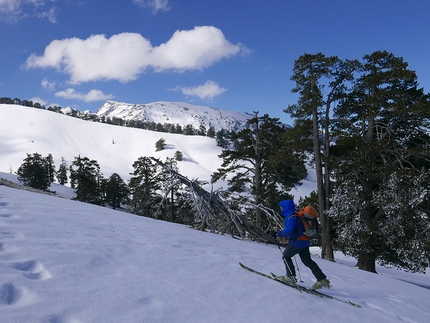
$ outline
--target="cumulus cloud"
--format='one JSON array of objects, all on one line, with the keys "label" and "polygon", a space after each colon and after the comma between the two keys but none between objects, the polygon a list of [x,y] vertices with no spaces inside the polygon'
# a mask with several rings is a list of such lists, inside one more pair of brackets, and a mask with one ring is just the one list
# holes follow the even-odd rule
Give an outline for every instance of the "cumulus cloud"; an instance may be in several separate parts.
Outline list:
[{"label": "cumulus cloud", "polygon": [[143,7],[147,7],[152,8],[152,10],[154,14],[158,12],[159,11],[166,11],[170,10],[170,7],[168,3],[168,0],[133,0],[133,3]]},{"label": "cumulus cloud", "polygon": [[246,50],[246,47],[240,44],[234,45],[227,40],[221,30],[215,27],[209,26],[197,27],[191,30],[176,31],[169,41],[157,47],[153,48],[151,55],[151,65],[158,71],[162,71],[172,69],[182,71],[193,69],[200,69],[210,66],[219,61],[223,58],[232,56]]},{"label": "cumulus cloud", "polygon": [[108,38],[104,35],[93,35],[86,39],[72,38],[52,41],[44,50],[44,54],[40,56],[33,54],[26,61],[25,68],[53,68],[70,75],[70,83],[75,84],[83,82],[102,80],[117,80],[123,82],[134,80],[147,69],[151,69],[155,72],[163,72],[168,71],[183,72],[189,70],[201,70],[216,63],[222,59],[249,52],[247,48],[241,44],[232,44],[225,37],[220,29],[210,26],[200,26],[190,30],[176,31],[168,41],[156,47],[152,46],[149,40],[136,33],[121,33]]},{"label": "cumulus cloud", "polygon": [[75,89],[70,88],[66,89],[66,90],[55,93],[55,97],[60,97],[66,99],[75,99],[87,102],[100,101],[108,100],[113,98],[115,97],[111,94],[104,94],[102,91],[98,90],[91,90],[87,93],[80,93],[75,90]]},{"label": "cumulus cloud", "polygon": [[40,56],[32,55],[26,60],[26,68],[44,68],[51,67],[70,74],[70,81],[74,84],[82,82],[101,80],[109,80],[114,79],[125,82],[135,79],[144,67],[142,64],[142,56],[145,57],[151,48],[151,44],[145,39],[138,34],[132,33],[123,33],[106,39],[105,35],[93,35],[85,40],[74,38],[53,41],[45,48],[44,55]]},{"label": "cumulus cloud", "polygon": [[211,100],[215,97],[227,91],[227,89],[225,88],[220,87],[218,83],[210,80],[205,83],[205,84],[192,87],[184,87],[178,86],[173,90],[177,91],[179,90],[184,94],[188,96],[195,96],[201,98],[199,99],[207,100]]}]

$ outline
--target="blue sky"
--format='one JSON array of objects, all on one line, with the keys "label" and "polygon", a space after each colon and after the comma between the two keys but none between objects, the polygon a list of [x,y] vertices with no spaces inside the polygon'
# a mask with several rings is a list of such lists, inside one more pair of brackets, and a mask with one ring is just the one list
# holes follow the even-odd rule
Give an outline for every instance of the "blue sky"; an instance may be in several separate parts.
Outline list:
[{"label": "blue sky", "polygon": [[402,57],[418,75],[420,85],[430,93],[430,0],[365,0],[357,1],[333,0],[120,0],[0,0],[0,96],[37,101],[45,105],[69,106],[94,112],[108,99],[136,104],[158,101],[178,101],[244,112],[260,111],[285,122],[291,122],[283,109],[297,101],[296,95],[291,93],[294,84],[290,79],[294,62],[301,54],[322,52],[326,55],[336,55],[342,59],[358,59],[377,50],[385,50]]}]

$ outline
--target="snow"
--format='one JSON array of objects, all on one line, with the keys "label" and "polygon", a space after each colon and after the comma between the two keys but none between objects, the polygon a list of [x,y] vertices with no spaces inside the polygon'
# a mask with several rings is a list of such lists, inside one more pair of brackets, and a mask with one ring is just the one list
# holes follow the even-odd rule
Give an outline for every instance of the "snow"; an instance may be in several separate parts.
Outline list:
[{"label": "snow", "polygon": [[200,125],[204,125],[207,131],[211,125],[216,132],[222,129],[235,130],[242,128],[250,117],[247,114],[231,110],[222,110],[205,106],[197,105],[181,102],[171,102],[161,101],[144,104],[134,104],[112,101],[108,101],[95,113],[100,117],[104,116],[112,118],[115,117],[127,120],[134,120],[159,123],[163,124],[167,123],[175,125],[178,124],[183,127],[187,125],[193,125],[193,129],[199,129]]},{"label": "snow", "polygon": [[[328,299],[320,299],[246,271],[238,265],[239,261],[257,270],[267,273],[284,274],[285,270],[280,251],[277,247],[194,230],[186,226],[160,221],[71,200],[73,190],[54,183],[51,187],[60,197],[41,194],[0,185],[0,323],[41,322],[58,323],[175,322],[179,323],[200,322],[328,322],[332,323],[379,322],[429,322],[430,273],[414,274],[377,266],[378,275],[354,268],[356,261],[336,252],[336,263],[319,258],[320,249],[315,247],[311,251],[314,259],[332,282],[333,288],[324,292],[361,304],[361,309]],[[69,163],[79,154],[98,161],[106,178],[114,171],[126,179],[132,162],[141,156],[172,157],[177,149],[184,153],[186,161],[179,163],[180,171],[191,178],[209,179],[211,173],[221,162],[216,156],[220,151],[213,139],[157,133],[143,130],[118,127],[84,121],[43,110],[0,104],[0,177],[16,183],[16,175],[10,173],[10,168],[15,172],[28,153],[53,154],[57,169],[63,155]],[[315,280],[311,273],[297,258],[300,276],[306,286],[311,286]],[[313,174],[294,193],[296,199],[309,193],[314,186]],[[155,153],[155,143],[162,136],[171,148],[159,153]],[[113,136],[118,143],[112,144]]]},{"label": "snow", "polygon": [[[401,271],[378,268],[380,275],[359,270],[354,267],[355,261],[338,253],[336,263],[319,259],[319,248],[312,248],[313,259],[317,262],[332,282],[333,288],[326,293],[359,303],[362,307],[358,308],[328,299],[319,299],[244,270],[238,265],[239,261],[259,271],[284,274],[284,267],[279,249],[275,246],[237,240],[230,237],[197,231],[185,226],[151,219],[63,198],[0,186],[0,313],[1,323],[46,322],[70,323],[85,322],[277,322],[289,321],[324,322],[428,322],[430,318],[429,297],[430,275],[405,273]],[[307,287],[315,281],[309,270],[297,259],[301,278]]]},{"label": "snow", "polygon": [[[69,167],[78,155],[96,160],[99,164],[101,171],[106,179],[114,172],[118,173],[126,182],[130,177],[130,173],[134,171],[132,165],[140,156],[152,156],[164,162],[167,156],[173,159],[176,151],[181,151],[185,161],[178,163],[179,171],[191,179],[210,181],[211,173],[221,166],[221,160],[217,157],[223,149],[216,145],[215,139],[201,136],[185,136],[177,134],[163,133],[139,129],[115,126],[87,121],[48,111],[16,105],[0,104],[0,171],[7,173],[15,173],[27,155],[37,152],[45,157],[51,152],[57,169],[61,163],[61,157],[64,157]],[[161,138],[165,138],[166,149],[156,153],[155,143]]]}]

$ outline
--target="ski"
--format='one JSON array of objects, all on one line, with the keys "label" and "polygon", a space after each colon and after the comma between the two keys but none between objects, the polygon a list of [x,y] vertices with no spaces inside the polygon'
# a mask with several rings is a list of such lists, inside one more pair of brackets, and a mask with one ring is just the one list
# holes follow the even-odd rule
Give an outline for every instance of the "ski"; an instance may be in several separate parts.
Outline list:
[{"label": "ski", "polygon": [[312,289],[298,284],[295,285],[289,284],[278,279],[276,275],[273,274],[271,275],[266,274],[250,268],[239,262],[239,265],[244,269],[250,272],[254,273],[285,285],[298,290],[299,292],[303,292],[316,296],[320,298],[326,298],[338,301],[347,304],[351,305],[358,308],[362,307],[359,304],[351,302],[350,300],[343,299],[323,293],[317,290]]}]

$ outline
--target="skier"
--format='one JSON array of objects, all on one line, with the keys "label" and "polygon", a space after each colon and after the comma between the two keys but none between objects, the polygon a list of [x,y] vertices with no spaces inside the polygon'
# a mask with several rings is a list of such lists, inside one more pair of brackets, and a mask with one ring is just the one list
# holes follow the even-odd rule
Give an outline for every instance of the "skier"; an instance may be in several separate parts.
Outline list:
[{"label": "skier", "polygon": [[273,232],[274,238],[278,237],[289,238],[289,243],[282,254],[285,261],[286,269],[286,276],[279,276],[278,278],[286,283],[295,285],[297,281],[295,272],[295,268],[291,259],[294,255],[299,254],[300,258],[304,265],[310,268],[317,281],[312,287],[312,289],[326,288],[330,288],[330,282],[317,264],[311,259],[309,247],[310,247],[310,240],[307,236],[303,234],[303,229],[304,230],[302,221],[295,211],[295,206],[293,200],[284,200],[278,203],[280,207],[280,213],[284,218],[284,229],[278,232]]}]

